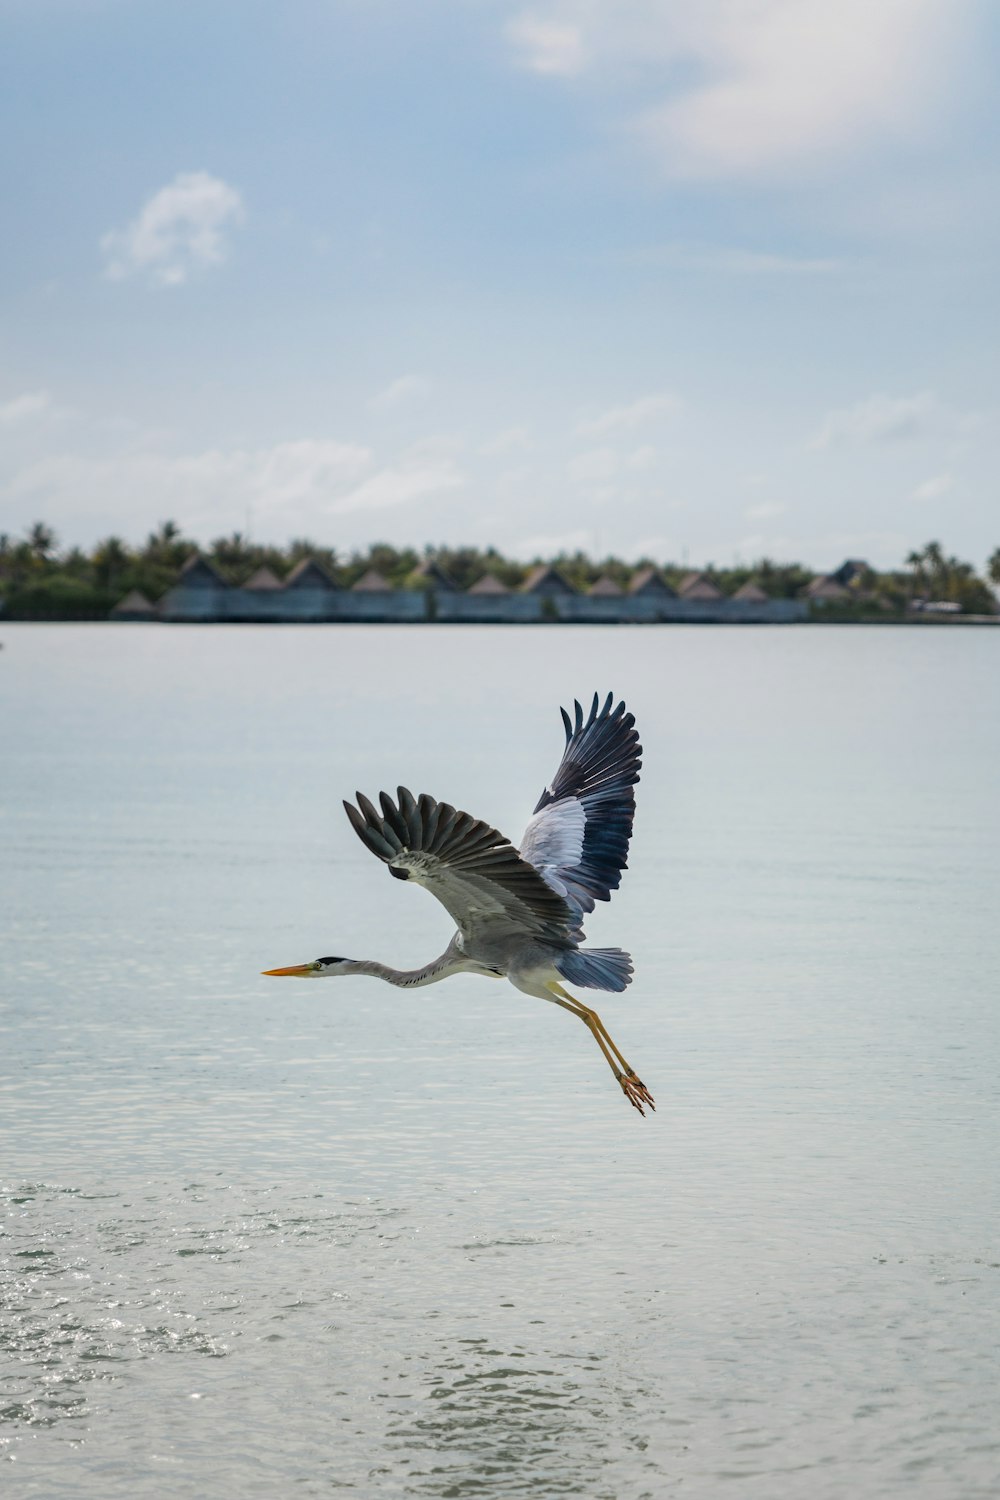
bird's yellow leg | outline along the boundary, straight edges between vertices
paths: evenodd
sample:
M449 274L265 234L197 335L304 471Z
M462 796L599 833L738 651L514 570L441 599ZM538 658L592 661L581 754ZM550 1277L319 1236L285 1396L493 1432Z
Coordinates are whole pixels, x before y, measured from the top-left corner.
M554 986L550 986L555 1002L586 1023L615 1075L619 1078L619 1069L616 1060L600 1032L593 1026L593 1013L589 1012L587 1008L577 1004L573 998L567 995L565 990L556 995Z
M614 1042L597 1012L587 1006L581 1001L569 995L561 986L554 985L550 987L566 1000L571 1001L579 1013L587 1018L587 1024L596 1029L600 1033L611 1052L628 1074L634 1075L634 1071Z
M584 1021L599 1046L627 1099L640 1113L644 1113L643 1105L648 1105L655 1113L655 1102L652 1096L623 1056L610 1036L596 1012L571 995L557 982L551 982L547 986L555 1002Z

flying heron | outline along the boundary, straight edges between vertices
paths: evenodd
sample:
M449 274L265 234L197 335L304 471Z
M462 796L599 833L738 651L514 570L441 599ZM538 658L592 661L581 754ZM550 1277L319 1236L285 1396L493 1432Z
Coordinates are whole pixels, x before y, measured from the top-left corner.
M401 988L419 988L460 972L507 979L520 991L566 1008L587 1025L629 1102L643 1115L645 1104L655 1110L653 1097L616 1046L596 1012L565 990L562 980L581 988L620 992L632 981L632 957L620 948L584 948L583 916L620 885L632 830L641 751L633 715L610 694L601 707L596 693L588 717L576 701L574 718L561 708L566 734L564 754L552 782L541 794L518 851L493 827L423 793L417 798L400 786L395 800L380 792L381 816L369 799L356 792L357 807L345 801L344 808L362 843L387 865L392 876L422 885L441 902L459 928L442 954L422 968L405 972L375 961L326 956L309 963L262 971L269 975L314 978L369 974Z

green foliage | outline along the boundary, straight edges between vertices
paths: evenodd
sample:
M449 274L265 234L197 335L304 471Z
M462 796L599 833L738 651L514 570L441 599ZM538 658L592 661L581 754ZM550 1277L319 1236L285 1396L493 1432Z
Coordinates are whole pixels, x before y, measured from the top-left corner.
M349 588L366 572L373 569L380 573L395 587L402 587L409 576L421 561L420 555L412 548L397 549L387 542L373 543L366 553L355 552L339 572L339 581Z
M996 601L987 583L977 575L972 565L953 556L947 556L940 542L932 541L908 555L906 562L911 571L911 595L913 599L933 602L944 601L959 604L963 613L972 614L996 613ZM988 577L995 582L1000 580L1000 547L993 552L987 564Z
M117 595L84 580L64 572L56 572L10 591L5 597L5 615L9 618L27 620L97 620L106 618L117 599Z
M524 566L506 559L492 547L484 550L472 547L450 548L428 549L427 555L439 564L454 582L459 590L465 591L487 574L492 574L508 588L518 588L529 570Z
M88 553L76 547L60 552L56 533L43 521L35 521L20 539L0 533L0 606L8 619L105 619L114 605L132 588L155 601L177 582L181 567L198 548L175 521L165 520L137 547L114 535L103 538ZM341 587L351 587L367 570L376 569L395 587L415 586L412 575L422 561L433 560L463 592L489 572L511 590L520 587L532 566L549 561L577 589L584 592L605 573L625 590L637 568L656 565L675 588L691 569L644 556L633 563L611 555L597 561L578 551L527 563L505 557L494 548L429 546L423 552L381 541L343 557L333 548L300 536L283 547L256 543L239 531L215 539L204 554L232 585L242 585L260 566L268 566L281 580L304 558L313 557ZM994 613L998 605L986 579L1000 587L1000 546L988 558L983 579L971 565L945 553L942 543L932 541L910 553L901 569L880 574L862 565L840 570L850 597L824 606L818 617L851 619L902 615L919 599L957 602L964 613ZM780 563L766 557L726 569L709 564L700 570L728 596L749 581L757 584L770 598L797 598L814 574L798 562Z

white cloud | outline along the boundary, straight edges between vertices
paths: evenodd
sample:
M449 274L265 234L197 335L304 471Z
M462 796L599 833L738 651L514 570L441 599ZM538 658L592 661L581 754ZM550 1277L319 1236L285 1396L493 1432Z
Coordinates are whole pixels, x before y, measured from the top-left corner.
M784 513L786 508L783 503L775 501L766 501L748 507L745 513L748 519L760 521L776 517Z
M461 488L465 482L465 475L452 456L437 444L419 444L403 455L399 462L382 468L344 496L336 500L330 508L337 513L379 509L407 504Z
M507 27L507 37L518 51L521 64L529 70L537 73L558 76L573 76L579 74L586 65L581 28L572 22L564 22L530 13L525 13L511 20Z
M320 503L345 485L352 482L373 464L373 456L370 450L362 445L337 441L313 439L282 443L246 456L248 481L255 493L267 505L279 507L289 504Z
M512 543L510 549L513 555L524 560L530 560L537 556L544 557L552 557L561 553L571 554L580 551L593 554L595 550L595 539L593 531L589 529L575 529L559 533L545 534L534 534Z
M530 434L528 428L521 426L515 426L504 430L482 444L479 451L486 456L501 456L528 450L531 446Z
M654 419L663 419L674 415L680 407L679 398L668 392L658 392L642 397L627 405L610 408L595 418L579 423L578 433L589 436L605 436L616 432L631 431Z
M937 404L930 392L922 392L900 398L878 393L852 407L833 411L826 415L817 434L812 438L808 446L814 449L824 449L849 443L887 442L914 438L926 430L937 410Z
M612 80L634 97L637 77L662 97L631 123L672 175L704 178L759 176L789 169L816 172L825 160L879 138L896 139L926 130L931 109L949 74L950 51L976 14L974 0L797 0L601 0L538 0L507 27L519 64L538 73L565 76L591 74Z
M202 530L244 525L248 506L256 518L291 516L290 524L298 524L297 517L328 508L330 498L345 493L374 462L371 451L359 445L328 440L301 440L259 449L214 449L192 454L172 454L155 447L130 449L99 458L73 453L48 456L19 470L6 487L7 500L46 505L63 518L80 512L115 517L114 525L125 528L136 510L136 496L141 496L143 526L150 515L175 515L184 526Z
M657 450L652 445L640 445L628 454L625 461L628 468L637 472L646 472L654 466L658 457Z
M384 412L392 410L424 397L430 392L430 382L424 377L414 374L408 374L395 379L369 400L369 406L373 409Z
M955 482L953 477L949 472L930 477L915 487L911 494L911 499L918 501L931 501L942 497L953 489Z
M646 263L662 264L676 269L699 270L735 276L793 276L797 277L824 276L842 272L847 268L848 262L835 257L805 256L747 250L742 248L675 244L638 253L633 259Z
M226 231L239 224L245 216L241 195L235 188L204 171L182 173L148 199L138 215L124 230L112 230L100 242L106 257L106 275L111 279L121 279L133 274L145 274L161 285L178 285L186 281L192 272L222 263L228 254Z
M598 484L610 480L618 471L618 456L612 448L604 446L590 450L575 457L568 463L568 473L575 482L586 484Z
M0 405L0 425L11 427L30 421L48 412L51 407L51 399L47 391L42 390L22 394Z
M128 431L115 433L119 441L99 455L71 450L52 452L16 467L0 485L0 502L47 514L61 530L73 530L77 517L88 517L87 527L98 534L106 527L129 533L133 519L139 527L149 525L149 517L174 516L185 529L204 538L229 528L245 528L249 518L273 537L320 529L330 517L429 500L460 488L466 480L451 440L430 437L396 455L379 455L365 444L328 438L306 438L257 447L221 447L192 452L173 451L168 434Z

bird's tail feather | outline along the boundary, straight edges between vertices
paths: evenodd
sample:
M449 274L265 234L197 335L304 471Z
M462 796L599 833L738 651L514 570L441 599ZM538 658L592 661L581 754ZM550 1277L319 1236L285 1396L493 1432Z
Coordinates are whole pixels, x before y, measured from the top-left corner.
M563 978L568 982L579 987L615 992L622 992L631 981L633 970L631 955L620 948L578 948L561 954L556 965Z

